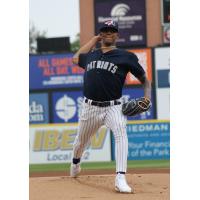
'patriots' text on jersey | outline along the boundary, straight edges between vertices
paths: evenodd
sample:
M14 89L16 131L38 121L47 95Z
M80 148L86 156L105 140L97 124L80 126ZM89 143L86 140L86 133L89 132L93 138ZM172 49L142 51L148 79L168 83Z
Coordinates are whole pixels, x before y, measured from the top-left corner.
M87 66L87 71L97 68L97 69L101 69L109 71L113 73L115 73L117 69L118 68L115 64L103 61L94 61L90 62Z

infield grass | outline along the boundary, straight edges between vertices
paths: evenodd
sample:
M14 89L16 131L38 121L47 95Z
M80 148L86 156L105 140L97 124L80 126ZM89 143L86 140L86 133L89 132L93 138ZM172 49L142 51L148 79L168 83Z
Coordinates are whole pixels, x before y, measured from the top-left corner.
M169 168L170 166L170 161L168 160L138 160L136 161L128 161L128 168ZM42 172L61 171L66 171L66 169L69 169L70 163L61 163L57 164L33 164L29 165L29 172ZM83 170L84 169L115 169L115 161L111 161L107 162L92 162L82 163L81 165Z

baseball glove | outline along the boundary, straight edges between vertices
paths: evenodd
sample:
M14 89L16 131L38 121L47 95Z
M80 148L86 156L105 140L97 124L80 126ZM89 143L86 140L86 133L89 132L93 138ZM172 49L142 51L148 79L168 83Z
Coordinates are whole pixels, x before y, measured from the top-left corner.
M139 98L133 99L122 105L122 113L127 116L134 116L147 111L151 106L151 102L148 98L143 97Z

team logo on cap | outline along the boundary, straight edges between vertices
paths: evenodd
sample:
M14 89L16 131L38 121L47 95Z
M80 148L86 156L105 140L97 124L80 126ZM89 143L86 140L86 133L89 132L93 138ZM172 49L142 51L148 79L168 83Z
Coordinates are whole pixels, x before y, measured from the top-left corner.
M115 22L112 20L108 20L110 21L106 21L105 24L109 26L115 26Z

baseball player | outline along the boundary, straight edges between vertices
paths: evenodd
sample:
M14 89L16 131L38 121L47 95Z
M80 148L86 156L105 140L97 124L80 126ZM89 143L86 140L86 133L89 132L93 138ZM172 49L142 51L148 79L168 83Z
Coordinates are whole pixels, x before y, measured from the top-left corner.
M125 175L127 168L128 142L126 128L127 117L122 112L122 103L120 99L122 95L122 90L127 73L130 72L144 85L144 93L146 98L151 99L151 83L146 79L145 72L139 63L136 55L130 52L116 48L116 41L119 37L118 32L118 24L111 20L105 22L99 31L99 35L93 37L90 41L80 48L73 58L73 62L79 65L80 67L85 69L83 90L84 98L82 113L79 120L79 124L78 133L73 146L73 159L71 164L70 173L71 177L77 177L81 170L80 165L81 157L87 145L92 137L102 125L105 125L112 130L115 140L116 175L115 182L115 189L120 192L129 193L134 192L127 183ZM93 49L99 41L102 46L98 49Z

